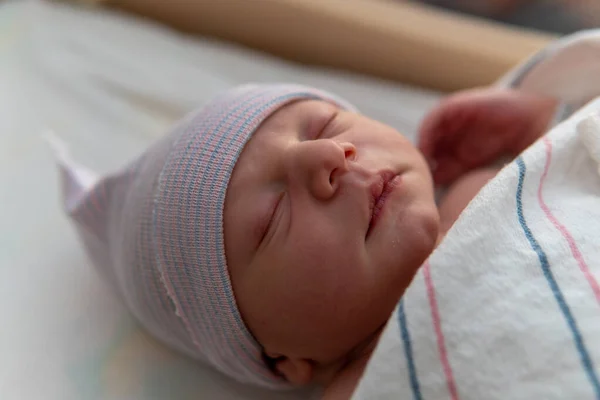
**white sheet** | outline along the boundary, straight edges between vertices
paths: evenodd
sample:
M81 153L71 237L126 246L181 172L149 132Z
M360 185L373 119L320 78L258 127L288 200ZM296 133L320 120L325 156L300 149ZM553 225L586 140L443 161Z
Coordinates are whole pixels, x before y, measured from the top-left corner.
M32 0L0 3L0 205L0 312L0 398L4 400L45 399L51 400L124 399L297 399L304 394L271 394L239 385L171 353L139 330L92 270L58 204L56 168L51 152L40 136L49 127L67 141L74 156L96 170L105 171L117 167L137 153L181 115L229 86L249 81L293 81L319 86L345 96L368 114L411 134L424 111L436 101L436 95L381 81L287 64L257 53L216 42L185 37L149 23L104 11L87 11Z

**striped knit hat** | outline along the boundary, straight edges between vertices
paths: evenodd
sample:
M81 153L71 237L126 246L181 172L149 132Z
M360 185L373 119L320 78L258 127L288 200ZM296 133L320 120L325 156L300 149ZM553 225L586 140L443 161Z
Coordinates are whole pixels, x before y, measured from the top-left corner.
M246 327L238 310L226 264L223 231L223 211L227 187L235 164L246 142L267 117L286 104L300 99L321 99L348 109L352 107L329 94L311 88L294 85L247 85L229 91L198 111L189 115L168 135L148 149L140 158L119 173L95 180L70 161L63 159L61 167L65 205L93 262L144 327L159 339L191 357L205 361L238 381L273 388L286 387L287 383L272 373L263 362L261 347Z

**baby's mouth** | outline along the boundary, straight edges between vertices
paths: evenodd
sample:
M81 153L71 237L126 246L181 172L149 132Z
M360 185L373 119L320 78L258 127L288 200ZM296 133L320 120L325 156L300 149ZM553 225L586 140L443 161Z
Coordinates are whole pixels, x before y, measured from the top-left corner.
M377 175L377 181L370 186L371 195L369 204L370 218L368 229L366 235L368 237L380 219L383 209L390 194L397 185L399 180L399 175L390 171L385 171Z

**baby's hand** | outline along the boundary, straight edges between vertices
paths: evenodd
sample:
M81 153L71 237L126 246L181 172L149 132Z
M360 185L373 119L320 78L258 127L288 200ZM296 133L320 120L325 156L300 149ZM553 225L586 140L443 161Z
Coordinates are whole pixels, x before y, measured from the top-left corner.
M464 91L447 97L425 117L419 132L419 147L432 166L435 183L443 185L448 184L472 169L488 165L504 155L517 155L544 134L555 111L557 101L552 98L510 89L492 88L483 88Z

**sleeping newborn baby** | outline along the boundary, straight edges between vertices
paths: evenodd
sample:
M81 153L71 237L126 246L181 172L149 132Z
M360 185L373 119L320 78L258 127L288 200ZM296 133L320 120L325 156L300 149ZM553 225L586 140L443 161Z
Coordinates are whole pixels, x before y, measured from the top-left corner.
M480 89L449 97L426 118L421 130L421 151L394 129L358 113L347 102L321 90L295 85L248 85L232 89L198 111L186 116L174 129L123 170L91 183L83 182L81 172L64 163L62 168L66 207L95 266L143 326L161 341L189 356L209 364L238 381L276 389L313 383L329 386L324 396L348 397L384 325L413 276L467 203L496 171L482 168L502 155L519 153L545 131L557 105L552 99L506 89ZM448 188L438 207L434 198L434 180Z

